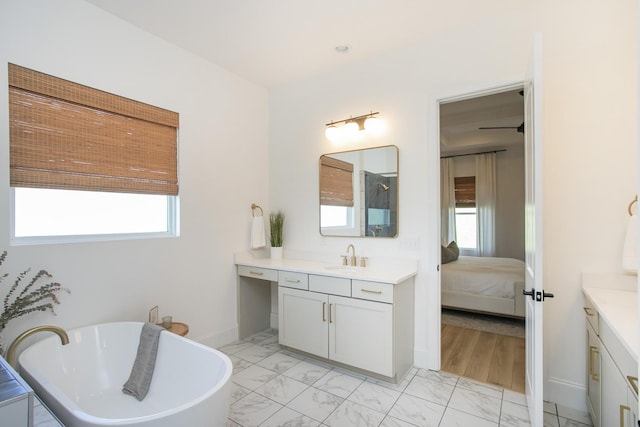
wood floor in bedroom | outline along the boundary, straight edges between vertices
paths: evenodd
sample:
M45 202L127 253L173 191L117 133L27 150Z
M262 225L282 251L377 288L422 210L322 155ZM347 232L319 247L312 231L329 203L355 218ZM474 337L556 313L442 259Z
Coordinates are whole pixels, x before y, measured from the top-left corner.
M523 393L525 392L525 340L522 338L504 335L446 324L442 324L441 343L441 352L442 370L447 372L510 389Z

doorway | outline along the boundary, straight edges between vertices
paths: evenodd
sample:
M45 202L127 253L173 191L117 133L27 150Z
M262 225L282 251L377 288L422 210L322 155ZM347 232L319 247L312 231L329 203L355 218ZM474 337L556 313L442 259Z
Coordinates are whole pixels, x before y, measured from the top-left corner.
M521 293L524 283L524 208L525 194L524 105L523 88L521 84L439 101L441 177L441 250L441 370L524 393L525 384L524 298ZM477 168L484 168L485 157L490 165L485 173Z

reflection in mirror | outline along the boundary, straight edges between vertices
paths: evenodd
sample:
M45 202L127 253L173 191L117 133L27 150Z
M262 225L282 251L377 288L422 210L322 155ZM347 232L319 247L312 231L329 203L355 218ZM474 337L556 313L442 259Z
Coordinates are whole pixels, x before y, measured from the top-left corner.
M396 237L398 228L398 148L393 145L380 147L327 154L320 156L320 233L325 236L380 237Z

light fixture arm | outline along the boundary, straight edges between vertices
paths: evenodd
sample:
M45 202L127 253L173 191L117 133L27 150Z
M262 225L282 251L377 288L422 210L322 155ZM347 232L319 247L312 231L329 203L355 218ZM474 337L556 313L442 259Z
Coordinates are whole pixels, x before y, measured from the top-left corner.
M380 113L378 112L372 112L367 114L354 117L350 117L346 119L336 121L332 121L324 125L328 127L336 125L336 124L354 122L358 123L361 128L360 124L365 122L363 121L367 119L367 118L372 117Z

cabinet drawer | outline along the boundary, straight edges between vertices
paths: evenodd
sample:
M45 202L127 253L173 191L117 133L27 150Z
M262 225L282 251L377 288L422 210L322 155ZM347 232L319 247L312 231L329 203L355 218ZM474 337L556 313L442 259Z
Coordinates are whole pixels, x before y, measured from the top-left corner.
M374 282L358 280L352 280L351 292L353 298L356 298L388 303L393 303L393 285L388 283Z
M240 276L251 277L263 280L274 281L278 281L278 271L276 270L255 267L240 265L238 267L238 273Z
M311 291L343 296L351 297L351 279L314 275L309 275L309 290Z
M583 307L587 321L590 323L595 332L599 335L599 318L598 311L590 300L586 296L583 299Z
M304 290L308 290L308 274L304 273L291 272L287 271L278 271L278 285L286 287L299 289Z

